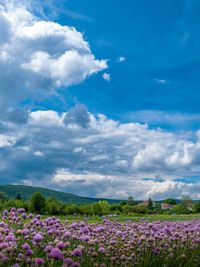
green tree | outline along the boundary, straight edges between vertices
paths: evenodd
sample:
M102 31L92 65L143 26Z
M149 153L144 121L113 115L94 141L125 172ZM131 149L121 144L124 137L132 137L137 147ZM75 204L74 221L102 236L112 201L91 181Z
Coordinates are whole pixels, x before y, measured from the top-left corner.
M9 200L9 196L3 192L0 192L0 201L4 202Z
M173 210L176 214L189 214L190 212L188 208L185 204L178 204L180 205L176 205Z
M148 203L148 208L151 210L153 210L153 200L152 202L151 198L149 198Z
M199 201L195 203L193 208L193 212L198 213L200 212L200 201Z
M106 201L100 201L98 202L101 207L103 215L104 214L109 214L110 210L109 207L109 203Z
M15 198L17 200L22 200L21 195L22 194L18 193Z
M39 192L35 192L34 195L33 193L29 202L29 208L32 212L41 213L45 211L45 207L46 201L44 196Z
M127 204L127 201L123 200L121 200L119 204L121 206L123 206Z
M122 208L121 205L115 203L110 205L110 210L113 212L120 212L118 213L122 212Z
M157 213L162 214L163 212L162 208L160 203L156 203L154 208L154 212Z
M94 215L98 215L101 216L103 214L102 209L102 208L99 203L93 203L92 206L92 212Z
M54 215L59 215L59 207L58 203L55 202L57 201L52 201L48 203L47 206L47 210L49 214Z
M92 215L92 210L91 205L85 204L87 205L84 205L80 206L81 212L83 214L88 215Z
M66 213L72 215L77 214L81 214L81 211L80 207L74 204L70 204L72 205L67 206L66 211Z
M131 195L130 197L129 195L127 203L130 207L131 206L136 205L136 203Z
M176 205L176 200L172 198L168 198L164 200L163 203L169 204Z
M191 206L193 201L192 200L189 196L184 196L181 200L182 204L185 204L187 206Z

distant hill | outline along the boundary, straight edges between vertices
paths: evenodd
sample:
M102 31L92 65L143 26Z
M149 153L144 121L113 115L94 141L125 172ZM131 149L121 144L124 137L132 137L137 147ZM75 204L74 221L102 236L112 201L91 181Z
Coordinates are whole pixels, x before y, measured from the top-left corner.
M45 188L29 186L19 185L0 185L0 192L2 192L6 193L9 197L13 199L15 198L17 194L20 194L22 198L23 199L27 201L28 201L33 193L38 192L39 192L47 198L52 197L53 197L59 201L61 201L65 203L69 203L78 205L91 204L99 201L106 200L109 204L118 203L121 201L119 200L114 199L94 198L80 197L80 196L68 193L61 192L56 190L53 190Z

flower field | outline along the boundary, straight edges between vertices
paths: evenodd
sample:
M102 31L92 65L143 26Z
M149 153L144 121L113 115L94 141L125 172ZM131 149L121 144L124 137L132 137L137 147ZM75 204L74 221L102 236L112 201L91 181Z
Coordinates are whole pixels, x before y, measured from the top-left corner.
M10 212L5 210L0 219L0 262L1 266L11 266L15 267L22 266L83 266L87 267L92 266L104 267L109 266L170 266L200 266L200 219L172 221L151 221L142 219L136 222L127 221L122 223L111 216L103 216L101 222L97 222L89 223L86 218L82 222L77 219L71 222L54 217L43 218L39 215L26 214L23 209L18 209L12 208Z

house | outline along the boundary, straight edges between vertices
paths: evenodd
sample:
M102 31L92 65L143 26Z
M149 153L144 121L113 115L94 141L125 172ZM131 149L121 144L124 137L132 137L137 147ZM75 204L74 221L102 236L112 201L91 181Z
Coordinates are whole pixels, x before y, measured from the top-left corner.
M148 206L149 201L148 203L148 201L143 201L145 202L138 203L137 205L142 206L140 205ZM154 208L156 203L153 201L152 202L152 205Z
M170 209L171 210L176 206L174 205L165 203L161 203L161 206L162 210Z

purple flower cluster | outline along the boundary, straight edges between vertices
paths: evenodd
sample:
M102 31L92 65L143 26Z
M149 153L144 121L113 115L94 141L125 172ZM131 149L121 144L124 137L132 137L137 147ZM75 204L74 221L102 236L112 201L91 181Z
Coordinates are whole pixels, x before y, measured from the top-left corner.
M71 266L96 266L100 267L115 266L161 266L165 267L176 266L200 266L200 220L174 221L155 221L151 222L143 219L138 222L134 222L128 221L120 224L116 219L113 221L112 216L102 216L102 222L88 223L87 219L79 220L80 218L70 223L67 219L62 221L58 218L54 217L49 217L44 219L39 215L26 214L24 209L18 209L12 208L10 212L5 210L0 218L0 266L60 266L64 267Z

